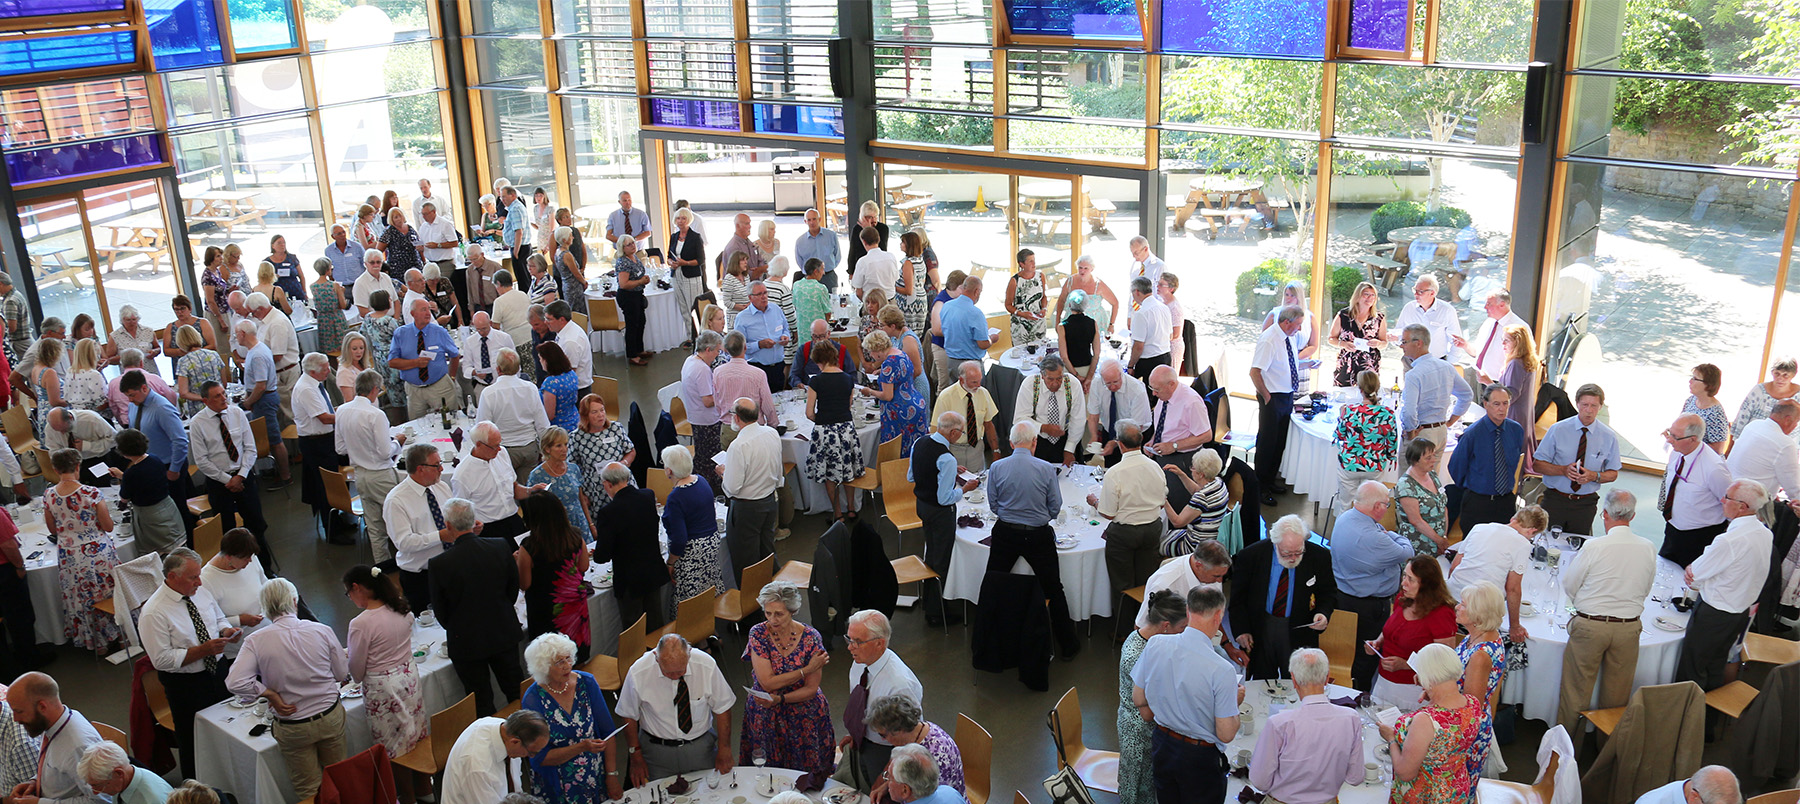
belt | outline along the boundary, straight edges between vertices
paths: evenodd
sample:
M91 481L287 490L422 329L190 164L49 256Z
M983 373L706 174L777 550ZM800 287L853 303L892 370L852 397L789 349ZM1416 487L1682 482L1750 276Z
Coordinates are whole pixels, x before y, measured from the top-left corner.
M1585 494L1571 494L1552 488L1546 486L1544 490L1546 491L1571 500L1585 500L1597 498L1597 492Z
M331 706L325 710L311 717L295 719L281 719L277 721L280 725L301 725L319 720L333 713L338 708L340 701L335 699Z
M1639 617L1626 618L1618 617L1593 615L1577 611L1574 616L1599 622L1614 623L1634 623L1640 621Z
M702 738L684 739L678 740L661 738L643 732L642 737L652 743L667 747L678 747L686 745L696 741Z
M1214 744L1206 740L1192 737L1182 734L1164 726L1158 725L1157 730L1170 737L1190 745L1207 746L1213 746Z
M1516 493L1512 491L1502 492L1504 493L1489 494L1465 491L1465 496L1471 496L1480 497L1488 499L1498 499L1498 498L1515 496Z
M1420 424L1415 427L1415 431L1418 431L1447 425L1448 421L1441 421L1437 422Z

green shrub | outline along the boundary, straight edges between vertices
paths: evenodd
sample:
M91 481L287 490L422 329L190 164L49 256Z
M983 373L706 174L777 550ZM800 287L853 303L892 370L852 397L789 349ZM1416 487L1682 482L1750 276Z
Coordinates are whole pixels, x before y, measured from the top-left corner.
M1330 267L1329 278L1331 301L1327 313L1333 313L1348 306L1357 285L1366 279L1361 267L1348 265L1336 265Z
M1386 243L1389 232L1395 229L1422 225L1445 226L1460 229L1469 225L1472 219L1466 211L1456 207L1444 206L1432 211L1427 211L1423 203L1409 201L1395 201L1382 205L1372 213L1370 223L1371 233L1376 243Z
M1272 258L1239 275L1235 284L1238 316L1248 318L1259 319L1273 307L1277 294L1258 294L1253 291L1257 288L1276 289L1286 282L1304 277L1291 271L1288 262L1279 258Z

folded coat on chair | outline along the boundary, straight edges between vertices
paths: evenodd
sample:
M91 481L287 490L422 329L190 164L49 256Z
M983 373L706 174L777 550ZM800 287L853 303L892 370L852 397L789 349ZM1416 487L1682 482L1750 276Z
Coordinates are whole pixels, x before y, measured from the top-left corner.
M1765 780L1776 777L1788 779L1800 772L1800 661L1780 666L1772 670L1755 698L1744 711L1732 730L1732 742L1729 765L1742 781Z
M367 750L324 768L320 787L316 799L319 804L385 804L398 801L389 756L382 745L375 744Z
M1702 689L1690 680L1671 684L1642 687L1632 694L1619 723L1599 755L1581 779L1585 800L1593 804L1631 804L1648 791L1676 780L1689 778L1701 767L1707 707Z
M1022 575L996 571L985 573L972 629L972 664L976 670L1000 672L1017 667L1019 680L1034 691L1047 691L1052 639L1045 595L1035 575Z

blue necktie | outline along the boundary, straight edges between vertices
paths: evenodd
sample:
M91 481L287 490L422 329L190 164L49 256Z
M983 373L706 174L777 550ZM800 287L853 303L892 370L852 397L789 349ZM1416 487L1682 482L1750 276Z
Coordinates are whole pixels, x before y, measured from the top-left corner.
M1290 393L1297 391L1298 385L1298 372L1291 338L1283 336L1283 341L1286 348L1288 366L1290 369Z
M325 383L321 381L318 387L327 409L327 414L335 413L335 406L326 388Z

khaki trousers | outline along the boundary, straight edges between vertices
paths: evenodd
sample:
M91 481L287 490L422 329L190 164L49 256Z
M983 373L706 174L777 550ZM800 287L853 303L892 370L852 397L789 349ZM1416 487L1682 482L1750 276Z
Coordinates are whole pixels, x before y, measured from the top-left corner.
M1574 738L1580 710L1588 709L1593 696L1596 674L1601 679L1597 708L1621 707L1628 703L1637 664L1642 628L1641 621L1620 623L1604 622L1574 616L1568 623L1569 639L1563 655L1562 676L1557 720Z
M1447 439L1447 426L1439 425L1433 427L1422 429L1415 434L1413 438L1422 438L1433 442L1438 448L1439 467L1443 466L1448 457L1444 452L1443 448ZM1410 465L1405 456L1406 452L1406 442L1401 442L1399 452L1399 472L1404 473Z
M365 528L371 548L374 563L380 563L395 555L389 548L383 512L384 501L399 481L399 473L393 466L378 468L357 467L355 479L359 496L363 503Z
M408 419L415 419L430 412L446 408L453 410L460 410L462 406L462 397L460 384L452 374L447 372L439 381L423 386L404 383Z
M520 446L506 446L510 461L518 477L523 478L541 463L541 448L537 441L533 441L528 444Z
M276 429L268 434L272 444L281 438L281 428L294 422L292 407L293 390L301 373L300 366L296 364L279 371L277 377L279 396L280 421Z
M332 711L323 717L309 722L296 724L277 721L272 729L272 734L285 761L298 796L305 800L315 795L320 787L323 767L342 761L346 757L345 714L342 705L334 705Z

